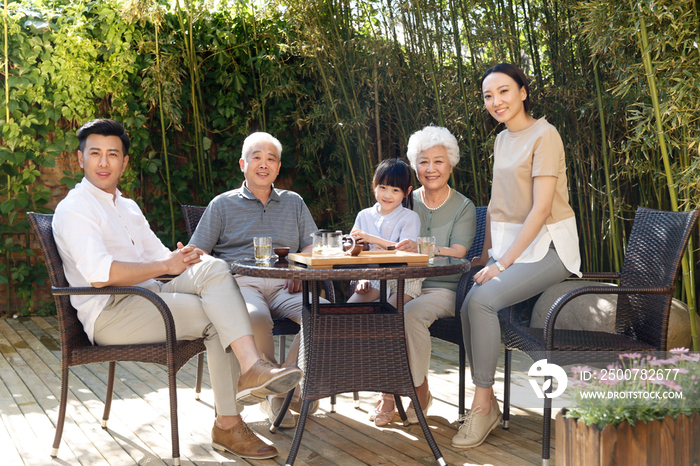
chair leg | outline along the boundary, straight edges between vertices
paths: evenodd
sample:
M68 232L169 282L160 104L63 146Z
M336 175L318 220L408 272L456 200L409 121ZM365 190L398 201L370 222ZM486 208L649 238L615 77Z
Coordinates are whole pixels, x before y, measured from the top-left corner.
M271 425L269 430L272 434L276 433L291 403L292 398L295 390L291 389L286 395L282 406L277 416Z
M286 339L286 335L279 335L279 364L282 364L285 360Z
M335 407L336 405L336 395L331 395L330 398L331 407L330 411L331 413L335 413L336 411Z
M113 395L114 382L115 374L116 362L113 361L109 363L107 391L105 397L105 405L101 427L107 430L107 426L110 412L112 399Z
M463 416L465 412L465 389L466 367L466 352L463 344L459 344L459 385L458 406L458 410L459 416Z
M64 367L62 371L62 380L59 410L59 414L56 426L56 431L52 449L50 457L57 457L63 430L66 412L67 404L69 369L68 367Z
M170 398L171 435L173 463L174 466L180 466L179 440L177 408L176 375L177 372L173 364L169 364L168 371L169 394Z
M407 416L400 397L399 395L394 394L394 396L395 406L398 412L403 425L406 427L410 426L409 425L409 421L407 420Z
M357 391L354 391L353 394L354 405L355 409L360 409L360 405L359 394Z
M200 353L198 357L198 362L196 382L196 388L195 399L198 400L200 399L201 389L202 385L203 371L204 357L204 353Z
M503 412L502 416L503 422L502 428L508 431L509 427L510 401L511 376L512 351L506 348L505 351L505 362L504 389Z
M547 397L547 393L551 393L551 382L552 378L547 376L544 381L546 385L548 380L550 385L545 392L545 397L543 417L543 430L542 453L542 466L548 466L550 459L550 445L551 423L552 398Z
M293 465L297 455L301 442L306 421L308 413L308 409L310 404L310 400L303 399L302 406L294 436L292 444L289 450L289 454L285 465L289 466Z

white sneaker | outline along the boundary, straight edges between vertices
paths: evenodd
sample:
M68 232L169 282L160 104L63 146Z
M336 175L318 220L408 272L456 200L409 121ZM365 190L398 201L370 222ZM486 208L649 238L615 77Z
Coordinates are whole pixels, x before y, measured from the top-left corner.
M406 412L407 419L409 423L414 425L419 424L419 422L414 408L409 407ZM427 417L427 413L433 402L432 394L429 394L429 398L428 402L426 406L423 410L424 417L428 418Z
M284 401L284 398L274 397L268 397L260 403L260 410L267 414L271 425L275 421ZM284 415L279 428L296 428L296 420L288 409Z
M463 416L459 419L462 423L457 434L453 438L451 443L452 447L459 449L466 449L475 447L483 443L491 431L500 423L502 416L497 403L491 405L491 411L485 416L480 415L482 409L479 405L468 414Z

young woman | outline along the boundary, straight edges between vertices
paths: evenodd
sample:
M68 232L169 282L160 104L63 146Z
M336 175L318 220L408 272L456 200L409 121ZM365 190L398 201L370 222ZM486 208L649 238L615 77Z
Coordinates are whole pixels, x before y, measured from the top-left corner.
M465 347L475 388L475 394L470 413L463 418L459 431L452 441L454 448L471 448L481 444L502 418L492 387L500 348L500 328L497 315L499 310L532 297L573 274L579 275L580 257L575 217L569 202L563 143L556 129L543 118L535 119L530 114L529 89L525 75L514 65L502 63L486 71L481 80L482 95L487 111L499 123L505 124L506 128L495 140L492 192L487 214L486 233L481 257L474 262L486 266L475 274L473 286L466 298L461 311Z

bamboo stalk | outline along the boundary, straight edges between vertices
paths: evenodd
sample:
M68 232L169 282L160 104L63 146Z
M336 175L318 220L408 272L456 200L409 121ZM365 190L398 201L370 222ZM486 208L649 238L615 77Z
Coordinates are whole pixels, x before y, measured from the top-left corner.
M165 163L166 181L168 196L168 202L170 214L172 248L175 248L177 243L176 241L175 228L175 219L172 193L170 176L169 159L167 147L165 118L163 108L162 88L159 76L157 85L159 104L159 109L163 155ZM156 67L160 75L161 70L160 67L159 44L159 32L160 24L156 20L155 25Z
M666 144L655 77L650 55L648 38L644 14L639 7L640 28L638 33L640 40L642 55L654 111L657 139L660 147L671 205L673 211L678 212L678 204L670 161ZM691 281L690 265L692 262L691 251L687 248L682 260L683 285L686 291L686 297L689 310L693 351L700 351L700 346L698 340L696 321L696 314L694 298L694 293L689 291L694 285Z
M9 123L10 118L9 101L9 51L8 46L9 40L8 21L9 23L8 10L8 0L4 0L4 52L5 94L6 124ZM6 292L6 297L7 315L10 315L11 311L11 291L12 287L11 260L9 248L7 249L5 255L5 261L7 277ZM7 199L11 199L11 192L10 188L11 182L11 178L9 174L7 176Z
M620 272L620 260L618 252L618 236L616 227L610 179L610 175L607 144L605 116L603 108L602 93L598 61L597 57L593 68L596 86L599 117L600 121L601 141L601 146L605 176L605 181L606 195L610 219L610 226L613 258L614 272Z
M449 3L452 23L457 65L457 69L460 91L464 108L464 123L469 147L472 172L472 184L474 192L474 199L477 200L480 196L480 187L477 179L476 166L476 160L470 122L471 117L469 109L468 95L465 88L461 44L456 8L453 0L450 0Z

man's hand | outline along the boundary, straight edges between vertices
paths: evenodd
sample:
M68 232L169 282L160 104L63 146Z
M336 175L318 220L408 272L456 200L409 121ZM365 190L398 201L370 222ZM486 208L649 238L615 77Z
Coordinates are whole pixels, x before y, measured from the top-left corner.
M197 260L192 265L201 261L201 256L207 253L195 245L191 244L184 246L182 242L178 242L177 247L179 252L187 255L188 257L184 262L188 262L192 260Z
M300 280L286 280L283 289L287 289L289 293L293 294L296 293L301 292L303 287L302 285L302 281Z
M191 245L183 246L182 243L178 243L178 249L169 253L163 261L167 268L166 274L171 275L178 275L185 271L188 268L200 262L203 251Z
M356 283L355 292L355 293L360 294L367 294L371 289L371 284L369 280L360 280Z

